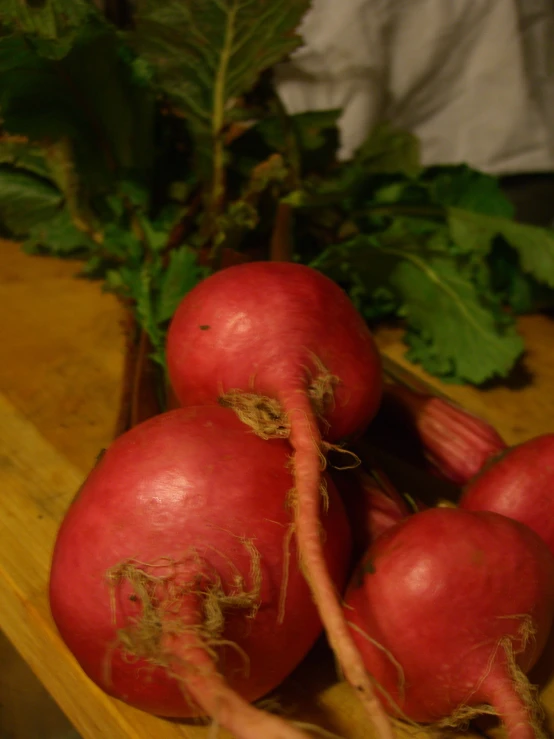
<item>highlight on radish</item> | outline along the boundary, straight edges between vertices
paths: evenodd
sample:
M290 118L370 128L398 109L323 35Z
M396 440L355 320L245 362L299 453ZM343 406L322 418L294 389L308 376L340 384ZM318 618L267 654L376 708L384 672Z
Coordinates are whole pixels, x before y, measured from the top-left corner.
M504 724L510 739L535 739L540 733L538 701L526 675L541 654L551 627L554 611L554 558L543 541L530 528L497 513L464 511L450 508L435 508L414 515L385 532L368 551L352 579L346 595L345 613L368 670L374 676L381 701L391 716L453 729L484 713L496 714Z
M262 438L287 437L294 450L295 502L296 535L303 566L331 645L345 678L354 686L382 737L392 737L390 726L373 692L373 687L345 621L339 599L324 559L319 520L323 504L320 492L321 467L325 464L325 447L362 432L374 417L382 391L381 362L369 328L339 285L310 267L292 263L255 262L223 269L202 281L183 298L170 324L166 349L169 375L173 389L183 406L219 402L234 409Z
M50 583L51 612L62 637L88 676L109 694L153 714L170 717L208 716L240 739L298 739L305 734L281 718L255 708L250 704L273 689L301 662L323 629L309 588L299 566L291 492L295 484L290 467L291 448L287 440L262 441L227 408L203 406L170 411L138 425L114 441L87 478L61 525L53 554ZM321 512L325 564L334 588L342 592L350 565L350 533L343 506L331 480L325 477L325 503Z

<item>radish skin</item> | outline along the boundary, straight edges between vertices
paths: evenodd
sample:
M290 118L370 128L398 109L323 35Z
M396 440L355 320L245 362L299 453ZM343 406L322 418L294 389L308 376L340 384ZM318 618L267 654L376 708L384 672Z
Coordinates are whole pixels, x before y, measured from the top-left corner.
M546 434L531 439L507 450L503 454L492 460L486 468L467 485L459 502L460 508L473 511L486 510L497 512L525 524L535 531L545 542L554 555L554 434Z
M50 580L50 606L60 634L89 677L108 693L150 713L171 717L208 716L239 738L297 739L305 734L282 719L249 705L281 683L303 658L323 630L309 587L297 563L296 542L288 536L293 518L286 501L294 482L289 466L292 449L286 440L262 441L229 410L216 406L173 410L144 422L118 438L100 459L76 497L60 527L53 555ZM325 558L335 587L342 592L350 563L350 532L340 498L328 480L329 513L321 518L325 529ZM285 543L288 551L288 569L282 569ZM287 599L281 604L283 580Z
M524 693L529 687L525 677L542 652L551 627L554 610L554 559L543 541L526 526L490 511L475 513L448 508L437 508L418 513L384 533L367 552L348 588L345 608L356 641L380 689L380 696L389 713L418 722L456 727L459 719L479 715L484 704L491 705L502 720L511 739L531 739L540 731L535 720L533 700Z
M370 428L369 435L376 445L386 449L417 466L457 485L464 485L482 470L489 460L506 450L507 446L496 430L484 420L459 407L451 401L395 383L386 383L382 403L374 424Z
M296 490L296 532L304 569L331 645L344 675L357 692L382 737L392 738L392 729L374 694L371 681L348 629L335 587L329 575L323 554L319 525L321 507L320 484L323 429L326 442L332 443L362 432L377 411L382 388L381 365L373 339L365 323L343 291L332 281L311 268L296 264L255 262L222 270L203 281L187 294L179 306L170 325L166 351L171 384L182 405L213 403L233 392L251 393L278 402L283 412L283 424L293 446Z

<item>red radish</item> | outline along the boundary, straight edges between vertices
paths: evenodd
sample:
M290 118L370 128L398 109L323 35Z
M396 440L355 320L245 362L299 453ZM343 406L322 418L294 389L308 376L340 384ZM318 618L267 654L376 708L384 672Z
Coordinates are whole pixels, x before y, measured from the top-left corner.
M370 474L360 467L355 469L331 471L331 476L341 496L350 523L353 545L353 560L358 561L369 547L380 535L412 513L407 504L383 472L372 471Z
M345 677L354 686L383 736L392 737L390 726L376 698L345 621L339 600L325 563L319 526L322 432L329 443L361 432L369 423L379 405L382 383L379 355L366 324L338 285L312 268L292 263L255 262L222 270L197 285L181 302L170 325L167 344L167 357L170 380L182 405L212 403L219 400L238 407L243 420L248 413L256 417L253 425L263 436L286 435L295 451L294 468L296 487L296 531L302 561L322 620ZM259 415L265 402L268 424L260 428Z
M484 469L465 489L459 504L461 508L468 510L485 510L494 511L524 523L541 536L554 554L554 434L546 434L529 440L508 450Z
M346 609L353 633L368 669L382 689L381 699L389 712L420 722L437 722L452 726L482 712L483 703L491 706L505 724L510 739L530 739L535 736L534 700L525 674L533 666L544 647L554 614L554 559L543 541L528 527L494 512L475 513L448 508L435 508L414 515L382 535L369 550L346 593Z
M457 484L465 484L484 467L487 461L507 448L505 443L497 432L490 424L443 398L420 392L399 384L386 384L382 405L375 423L369 431L378 444L390 447L397 453L417 464L427 461L427 467L438 472L442 477Z
M262 441L228 409L205 406L171 411L142 423L119 437L99 460L66 515L56 541L50 578L50 600L53 617L63 638L89 677L108 693L156 715L179 717L208 715L241 739L297 739L304 734L284 721L248 704L277 686L305 656L323 628L298 562L287 496L294 484L289 466L292 449L285 440ZM350 536L344 510L332 483L328 482L329 513L323 516L326 560L334 587L342 591L350 561ZM286 600L280 597L285 584Z

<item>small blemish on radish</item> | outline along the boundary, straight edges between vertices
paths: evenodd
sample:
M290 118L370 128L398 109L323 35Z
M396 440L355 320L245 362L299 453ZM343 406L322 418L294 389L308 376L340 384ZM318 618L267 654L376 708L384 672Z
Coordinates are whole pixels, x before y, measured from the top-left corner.
M205 331L210 329L212 327L209 325L201 325L199 326L200 330Z
M472 554L471 559L472 563L478 566L483 565L485 561L485 556L483 550L478 549L478 550L473 551Z
M363 564L363 572L366 574L375 574L376 570L373 560L369 560Z

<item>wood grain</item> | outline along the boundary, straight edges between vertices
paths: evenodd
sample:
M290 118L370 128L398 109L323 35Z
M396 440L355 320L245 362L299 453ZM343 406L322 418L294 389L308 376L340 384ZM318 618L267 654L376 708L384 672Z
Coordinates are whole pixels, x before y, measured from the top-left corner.
M0 333L3 349L0 365L0 626L81 734L84 739L152 739L207 739L213 736L207 728L160 719L135 710L103 694L85 676L59 638L49 612L47 597L48 570L55 535L64 511L99 451L111 441L119 403L124 354L121 308L113 297L102 293L98 284L75 278L78 263L24 256L15 245L0 242ZM545 318L522 320L522 329L529 343L528 369L533 373L532 385L519 389L499 387L484 391L446 386L446 391L473 410L490 419L512 443L550 429L554 408L554 325ZM371 739L371 731L349 687L336 681L333 662L325 644L321 641L303 664L275 694L283 710L298 720L313 722L345 739ZM384 352L404 363L398 332L383 330L378 339ZM554 708L554 687L549 685L546 692ZM401 727L398 735L414 733Z

